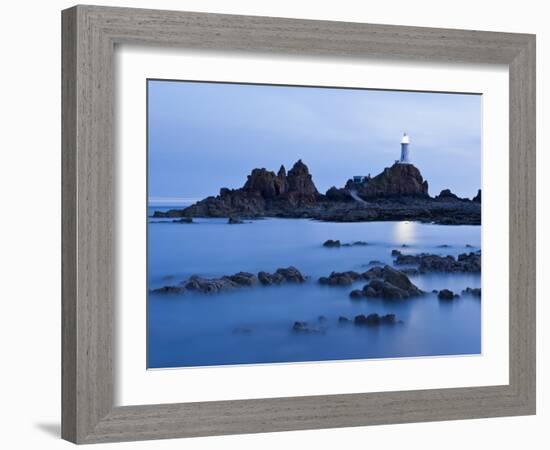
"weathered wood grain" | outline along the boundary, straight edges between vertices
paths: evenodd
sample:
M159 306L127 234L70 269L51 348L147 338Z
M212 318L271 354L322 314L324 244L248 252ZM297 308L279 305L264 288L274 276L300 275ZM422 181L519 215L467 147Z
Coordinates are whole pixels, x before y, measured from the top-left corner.
M533 35L366 24L86 6L77 6L62 12L62 84L62 175L63 234L62 327L63 380L62 397L62 434L65 439L78 443L167 438L291 430L528 414L535 413L535 39ZM426 61L507 64L510 75L510 384L503 386L233 401L113 407L113 375L114 253L114 170L115 152L113 134L113 47L120 42L190 48L205 51L252 52L336 58L376 58Z

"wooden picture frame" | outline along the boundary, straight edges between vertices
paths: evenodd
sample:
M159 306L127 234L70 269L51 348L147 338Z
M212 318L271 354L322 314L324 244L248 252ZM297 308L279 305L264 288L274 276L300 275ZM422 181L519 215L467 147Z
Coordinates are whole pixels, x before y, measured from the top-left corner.
M535 35L242 16L89 6L76 6L62 12L62 210L62 438L77 443L87 443L358 426L380 424L535 414ZM509 68L510 103L509 132L510 265L509 294L509 385L408 391L114 407L113 397L113 329L115 268L113 259L114 225L113 53L116 45L125 43L201 49L357 58L387 58L423 61L504 64Z

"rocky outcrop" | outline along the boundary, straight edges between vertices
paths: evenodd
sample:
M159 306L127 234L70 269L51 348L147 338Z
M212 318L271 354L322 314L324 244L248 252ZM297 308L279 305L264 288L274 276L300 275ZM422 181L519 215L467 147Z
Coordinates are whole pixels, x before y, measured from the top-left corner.
M481 273L481 251L459 254L457 258L451 255L446 256L442 256L434 254L427 254L425 253L413 255L409 254L402 254L399 250L394 250L391 255L397 258L394 261L395 265L416 265L419 273L438 272L445 272L450 273L454 272L477 273Z
M276 272L271 274L263 271L258 273L258 278L261 284L266 285L280 284L285 282L296 283L301 283L305 282L305 278L298 269L292 266L287 267L289 268L280 268L276 270Z
M326 199L330 201L341 202L349 202L353 201L353 197L349 193L348 188L337 188L333 186L327 190L325 194Z
M343 243L342 244L340 240L335 240L329 239L323 243L323 247L334 248L344 247L361 246L367 246L368 244L367 242L363 241L356 241L349 243Z
M364 279L372 280L360 290L355 290L350 293L350 297L356 299L366 297L377 297L387 299L404 299L425 294L424 292L411 282L407 275L387 265L383 267L373 267L362 275Z
M215 294L240 288L247 287L251 287L260 283L265 286L281 284L286 282L291 283L303 283L306 279L299 270L292 266L285 268L279 268L272 274L261 271L257 275L247 272L239 272L233 275L226 275L219 278L206 278L196 275L191 276L188 280L177 285L169 286L165 286L157 289L151 290L151 294L182 294L188 291L205 294Z
M359 280L363 278L361 274L357 272L353 271L348 271L344 272L333 272L327 277L319 277L319 283L323 285L336 286L349 286L354 282Z
M413 164L395 164L374 177L365 177L361 183L356 183L349 179L344 188L331 187L324 196L318 192L307 166L299 159L287 173L283 165L277 173L263 168L254 168L243 186L237 189L221 188L218 195L208 197L184 209L166 211L156 211L153 216L175 218L190 217L226 217L255 218L262 217L311 218L324 221L343 222L394 221L410 220L449 225L467 224L479 225L481 220L480 194L472 201L465 199L458 201L456 196L449 191L444 191L435 199L428 196L428 183L423 179L419 170Z
M447 289L443 289L438 292L438 299L443 300L452 300L459 297L457 296L459 295L454 294L454 292L450 290Z
M477 203L481 203L481 189L479 189L478 192L475 197L472 198L472 201Z
M357 191L359 196L364 199L396 197L410 196L413 197L428 197L428 183L423 178L419 170L412 164L396 164L388 168L385 168L383 172L361 184Z
M384 324L391 324L391 325L396 323L396 318L395 314L391 314L381 315L374 313L366 316L362 314L355 317L354 322L355 325L364 326L376 326Z
M435 197L435 200L442 201L468 201L468 199L463 199L459 197L455 194L449 189L445 189L441 191L439 195Z
M286 209L310 207L323 197L317 190L307 166L299 159L287 174L283 165L276 174L264 168L257 168L253 169L242 188L238 189L221 188L218 197L208 197L183 210L173 210L166 212L155 212L154 217L202 216L209 217L228 217L232 216L249 217L256 217L265 215L271 210L279 208Z

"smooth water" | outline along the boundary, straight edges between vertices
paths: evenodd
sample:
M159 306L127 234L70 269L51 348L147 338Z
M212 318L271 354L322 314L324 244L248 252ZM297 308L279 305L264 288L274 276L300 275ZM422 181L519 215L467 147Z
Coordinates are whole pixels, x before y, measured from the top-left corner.
M239 225L228 225L226 219L196 219L194 224L177 224L167 220L150 218L148 228L148 273L150 289L177 283L195 274L207 277L217 277L243 271L256 273L261 270L273 272L278 268L293 265L310 278L304 284L245 288L222 294L206 295L187 293L180 296L148 295L148 368L239 364L469 354L479 354L481 350L481 308L479 299L465 296L453 301L439 301L435 294L402 301L374 299L351 300L348 295L351 290L362 287L364 280L351 287L331 287L318 285L317 279L333 271L368 270L371 259L392 265L391 250L397 248L406 253L426 252L452 255L480 249L480 226L444 226L406 222L331 223L302 219L265 219ZM428 274L410 278L424 291L447 288L458 292L467 287L481 287L480 274ZM338 324L338 316L352 317L370 313L394 313L402 323L391 326L365 327ZM294 321L305 321L317 327L318 316L326 316L325 332L306 334L292 332ZM366 241L368 246L325 248L321 244L328 239L339 239L343 242Z

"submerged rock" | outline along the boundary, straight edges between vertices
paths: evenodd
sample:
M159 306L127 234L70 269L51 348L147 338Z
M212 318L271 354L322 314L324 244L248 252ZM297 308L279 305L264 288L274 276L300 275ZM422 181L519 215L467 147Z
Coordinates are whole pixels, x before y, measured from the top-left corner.
M368 244L367 242L363 241L354 241L356 242L342 244L343 247L362 246L367 246Z
M456 297L458 297L453 292L453 291L446 289L441 289L438 294L438 298L441 300L452 300Z
M185 292L185 288L182 286L163 286L163 287L151 290L150 292L153 294L182 294Z
M177 223L186 224L193 223L193 218L191 217L183 217L179 219L172 220L173 223Z
M296 333L321 333L326 331L322 328L311 326L306 322L304 321L295 321L292 327L292 331Z
M375 326L385 324L396 324L396 318L395 314L387 314L382 316L378 314L374 313L366 316L362 314L355 317L354 320L354 324L360 326Z
M244 222L244 221L236 217L234 217L230 216L228 219L228 224L243 224Z
M468 287L462 291L462 294L465 294L481 298L481 288L472 288Z

